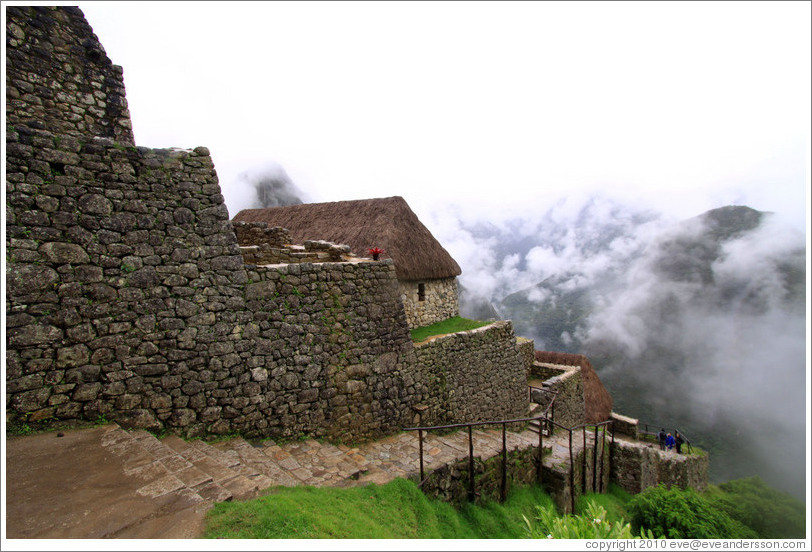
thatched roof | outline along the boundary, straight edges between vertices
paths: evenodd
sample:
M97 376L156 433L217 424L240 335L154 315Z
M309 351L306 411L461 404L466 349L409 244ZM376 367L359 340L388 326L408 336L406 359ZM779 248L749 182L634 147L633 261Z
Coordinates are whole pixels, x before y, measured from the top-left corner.
M380 257L393 259L398 280L416 280L446 278L461 274L461 268L420 221L402 197L396 197L296 205L242 210L234 217L233 221L254 222L267 222L271 227L280 226L289 230L292 242L300 244L307 240L324 240L339 244L349 245L354 253L368 257L368 249L374 247L383 248L384 254Z
M535 350L535 358L537 362L573 366L579 366L581 370L584 393L585 423L599 423L610 419L613 406L613 399L602 383L587 357L583 355Z

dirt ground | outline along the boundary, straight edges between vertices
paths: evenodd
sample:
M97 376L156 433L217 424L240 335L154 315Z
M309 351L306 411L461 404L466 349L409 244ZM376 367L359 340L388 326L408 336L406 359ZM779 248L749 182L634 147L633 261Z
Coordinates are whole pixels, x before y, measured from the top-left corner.
M198 537L202 534L205 512L210 505L184 504L182 499L152 499L138 495L135 491L143 483L124 475L123 461L106 450L101 444L104 426L85 429L70 429L40 434L7 438L5 443L6 465L6 539L121 538L129 539L176 538L185 539Z

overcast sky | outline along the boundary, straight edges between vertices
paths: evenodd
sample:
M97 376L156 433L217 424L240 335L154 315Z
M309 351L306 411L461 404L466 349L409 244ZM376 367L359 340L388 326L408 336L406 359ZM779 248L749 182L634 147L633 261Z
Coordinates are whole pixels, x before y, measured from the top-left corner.
M810 140L810 2L516 2L290 2L78 2L114 64L122 65L137 145L152 147L210 147L231 216L252 203L252 191L238 176L274 162L282 166L311 202L403 195L417 212L455 203L466 213L499 217L531 210L544 211L561 195L600 190L620 198L639 200L683 218L729 203L778 212L802 226L807 217Z

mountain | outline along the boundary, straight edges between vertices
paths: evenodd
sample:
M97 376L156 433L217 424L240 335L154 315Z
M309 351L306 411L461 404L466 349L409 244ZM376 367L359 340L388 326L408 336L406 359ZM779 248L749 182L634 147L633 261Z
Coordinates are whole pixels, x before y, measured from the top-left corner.
M804 486L804 441L795 437L805 429L805 332L806 264L805 235L782 224L774 215L743 206L726 206L677 222L596 199L564 219L549 211L537 221L516 224L488 233L480 226L478 238L495 252L490 296L478 299L480 311L488 301L501 318L513 320L516 333L536 340L536 348L587 355L615 400L615 410L649 423L677 427L713 454L711 478L719 480L759 474L776 487L797 493ZM477 273L470 276L473 284L466 283L464 263L462 284L476 290ZM460 309L465 314L470 305L463 296Z

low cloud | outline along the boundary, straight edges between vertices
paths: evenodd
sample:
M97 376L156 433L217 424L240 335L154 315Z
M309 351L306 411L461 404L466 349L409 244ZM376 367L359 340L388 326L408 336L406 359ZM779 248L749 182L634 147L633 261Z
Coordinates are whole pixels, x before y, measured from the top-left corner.
M500 221L463 221L447 210L442 225L431 229L464 269L459 281L468 291L489 299L505 318L513 318L517 333L535 339L537 348L546 348L541 332L549 330L529 321L561 320L555 340L559 347L589 355L616 400L617 410L649 422L681 424L689 437L715 449L712 470L722 480L759 473L771 484L788 491L802 489L805 475L803 438L805 414L805 235L774 216L743 210L732 212L745 218L741 232L716 220L710 227L702 217L676 222L663 215L616 202L605 196L562 200L536 215ZM508 305L502 300L519 291L523 294Z

